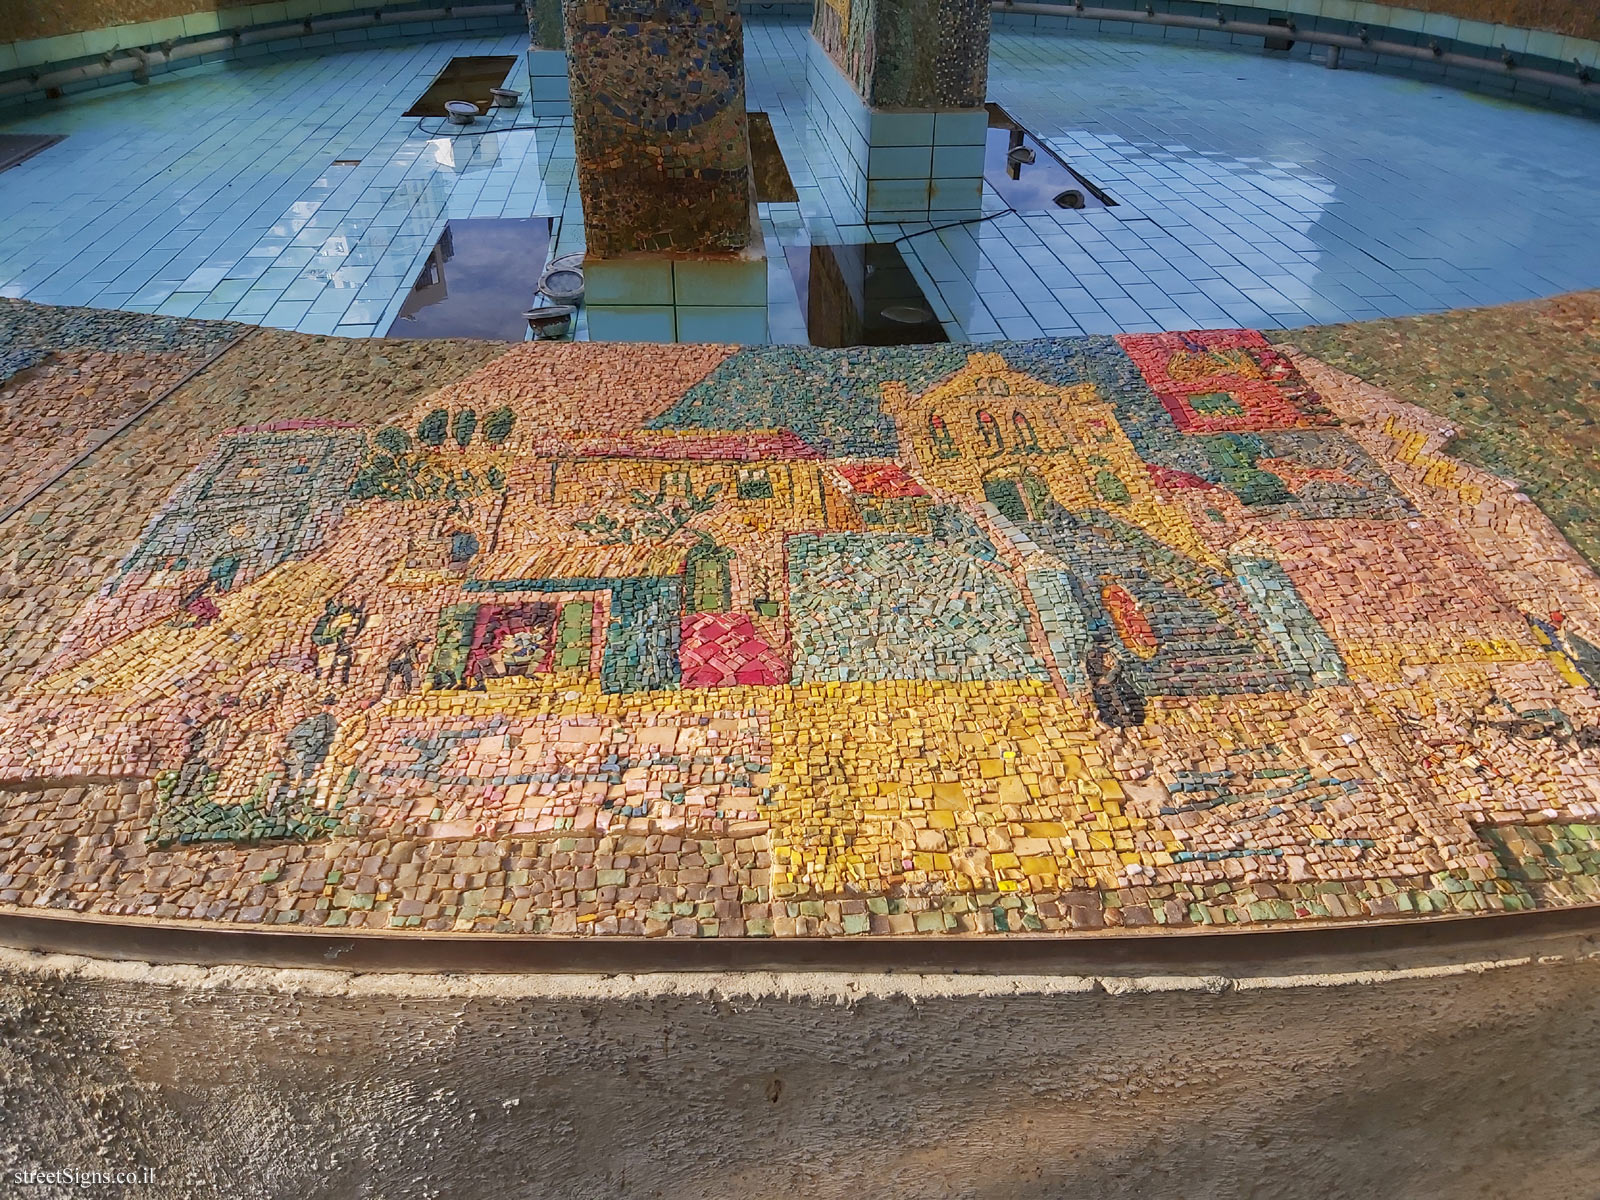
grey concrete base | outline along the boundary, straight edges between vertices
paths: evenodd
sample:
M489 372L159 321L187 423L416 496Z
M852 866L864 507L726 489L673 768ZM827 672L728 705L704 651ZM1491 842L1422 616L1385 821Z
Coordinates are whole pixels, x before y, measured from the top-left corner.
M1056 1200L1061 1199L1459 1200L1490 1197L1589 1200L1600 1165L1600 1068L1590 1050L1600 1032L1600 960L1580 937L1508 948L1506 959L1321 971L1291 976L750 974L353 976L337 970L155 967L0 950L0 1133L6 1173L38 1167L156 1168L156 1183L116 1193L151 1200L297 1196L713 1200L790 1195L813 1200Z

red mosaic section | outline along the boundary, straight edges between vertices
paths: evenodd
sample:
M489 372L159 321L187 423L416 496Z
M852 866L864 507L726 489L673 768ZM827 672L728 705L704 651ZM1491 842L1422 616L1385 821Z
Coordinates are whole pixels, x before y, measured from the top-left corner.
M1146 464L1146 469L1152 484L1158 489L1165 492L1186 490L1215 491L1220 486L1201 477L1188 472L1155 464Z
M838 471L856 493L875 498L890 499L924 497L928 495L927 491L899 465L891 463L838 464Z
M683 688L735 686L778 686L789 682L789 668L782 655L762 639L749 616L733 613L703 613L684 616L679 653Z
M1258 331L1212 330L1177 333L1119 335L1117 339L1182 432L1193 434L1272 431L1338 424L1314 389L1300 375L1291 362L1272 348Z

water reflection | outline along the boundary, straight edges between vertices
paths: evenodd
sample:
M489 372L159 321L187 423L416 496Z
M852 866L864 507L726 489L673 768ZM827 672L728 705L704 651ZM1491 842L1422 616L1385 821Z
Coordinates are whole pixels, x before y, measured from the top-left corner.
M785 252L806 319L810 344L825 347L905 345L948 342L948 336L896 245L885 243L791 246Z
M510 341L523 341L528 327L521 313L531 305L548 255L552 224L551 217L513 219L470 219L450 221L429 255L387 336L414 338L469 337Z
M1063 208L1103 208L1115 202L1091 182L1073 170L1047 147L1032 136L998 104L987 104L989 119L985 155L985 180L1010 207L1019 212L1051 211Z

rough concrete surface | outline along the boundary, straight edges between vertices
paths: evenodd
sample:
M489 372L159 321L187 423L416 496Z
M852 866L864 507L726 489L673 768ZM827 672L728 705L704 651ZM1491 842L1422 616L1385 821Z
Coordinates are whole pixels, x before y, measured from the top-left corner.
M83 1195L84 1189L18 1188L11 1172L30 1167L157 1167L157 1183L115 1193L135 1197L661 1197L1113 1198L1594 1197L1600 1155L1600 1085L1591 1048L1600 1032L1600 960L1589 947L1492 963L1280 978L812 975L415 976L141 966L0 950L0 1194Z

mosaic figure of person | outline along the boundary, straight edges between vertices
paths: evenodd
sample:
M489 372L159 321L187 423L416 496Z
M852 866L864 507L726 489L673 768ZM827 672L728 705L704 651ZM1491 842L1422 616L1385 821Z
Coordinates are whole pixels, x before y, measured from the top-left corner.
M337 733L338 723L330 709L337 697L330 695L323 698L321 710L307 716L290 729L285 739L283 802L287 802L301 795L308 787L312 786Z
M226 718L220 715L191 728L186 738L184 757L179 769L173 792L174 799L202 800L209 779L225 746L226 740Z
M174 627L185 628L195 628L207 626L220 616L220 608L211 594L217 587L216 580L208 579L184 595L180 603L180 612L171 622Z
M1549 620L1542 620L1529 614L1525 617L1537 640L1544 648L1568 682L1578 686L1595 687L1600 684L1600 649L1578 634L1567 624L1565 614L1559 610L1550 611Z
M348 684L354 659L354 642L366 625L367 617L361 606L341 604L331 600L326 602L325 611L314 628L311 637L317 660L312 677L332 682L336 671L340 674L340 684Z
M394 681L399 679L402 695L415 691L417 675L423 651L427 644L425 639L405 642L391 657L387 662L383 690L383 694L387 696Z
M1142 725L1146 717L1146 699L1127 675L1124 657L1103 642L1091 647L1087 656L1086 665L1091 694L1098 716L1108 726L1119 728Z

